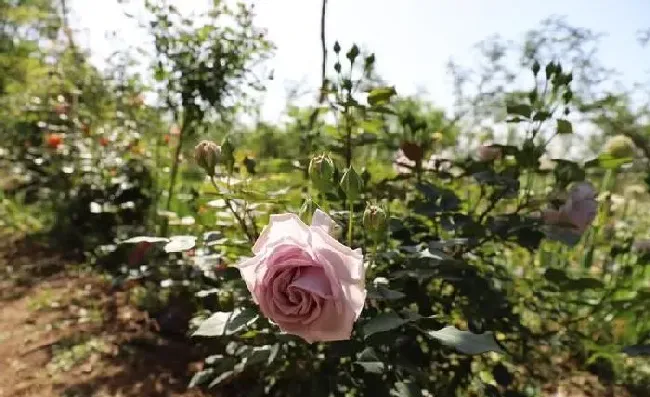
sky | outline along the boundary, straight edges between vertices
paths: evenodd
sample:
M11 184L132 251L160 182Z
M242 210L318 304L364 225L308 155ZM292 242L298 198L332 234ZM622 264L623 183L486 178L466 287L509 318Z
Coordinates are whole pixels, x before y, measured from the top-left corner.
M398 93L407 95L424 91L436 105L450 109L453 103L453 87L445 66L451 58L464 66L473 66L472 45L496 33L507 39L520 40L524 32L537 27L542 19L552 15L565 16L571 25L595 30L606 34L601 43L599 57L605 65L620 71L620 81L628 87L636 82L650 79L650 49L642 49L636 39L638 30L650 28L650 0L547 0L543 1L485 0L328 0L326 31L329 49L337 39L345 50L354 43L375 53L377 69L382 78L395 85ZM302 83L314 88L320 84L320 18L321 0L257 0L256 5L257 25L268 30L268 35L278 48L269 66L274 70L274 80L268 82L263 104L263 117L271 122L279 119L286 106L286 93L293 84ZM116 0L71 0L71 25L77 30L80 44L91 50L93 63L102 68L106 58L117 49L147 42L147 35L126 17ZM211 0L169 0L187 13L203 10ZM109 38L109 32L116 32L115 36Z

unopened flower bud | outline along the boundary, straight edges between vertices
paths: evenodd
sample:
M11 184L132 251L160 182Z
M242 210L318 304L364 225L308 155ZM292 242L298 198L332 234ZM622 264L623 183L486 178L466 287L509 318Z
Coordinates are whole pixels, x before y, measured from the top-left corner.
M333 180L335 169L334 161L327 155L324 154L319 156L314 157L310 162L308 170L309 177L314 187L322 192L329 192L333 186L334 180Z
M235 149L229 138L225 137L222 142L221 147L221 151L222 161L228 173L232 173L234 169L235 159L234 155Z
M312 216L318 207L316 203L315 204L311 198L307 198L303 203L299 211L299 216L302 221L307 224L311 223Z
M205 140L199 143L195 148L195 159L198 165L205 170L209 177L214 176L216 166L219 161L221 154L221 148L215 143L211 141Z
M363 188L363 182L361 178L352 166L345 171L342 177L340 182L340 186L342 190L345 194L348 200L353 201L357 199L361 193Z
M249 174L254 175L256 172L256 161L254 158L246 156L242 162L246 169Z
M376 205L369 205L365 210L363 216L363 225L366 230L372 234L375 235L382 233L386 229L387 217L385 211L380 207Z
M604 152L610 155L614 158L625 158L634 157L636 148L634 142L628 137L624 135L618 135L609 139L605 145Z

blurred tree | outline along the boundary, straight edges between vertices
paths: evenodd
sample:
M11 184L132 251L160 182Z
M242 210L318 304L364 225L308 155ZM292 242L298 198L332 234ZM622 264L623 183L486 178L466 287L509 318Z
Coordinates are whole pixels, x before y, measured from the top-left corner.
M615 71L603 66L598 57L598 48L602 34L589 29L572 26L564 17L550 17L543 20L538 28L532 29L525 34L522 41L514 42L495 35L475 45L480 57L479 66L475 68L464 68L451 60L448 66L454 80L456 103L456 116L462 119L464 138L471 142L473 138L486 132L493 137L493 127L506 118L506 103L520 100L529 96L530 92L521 90L522 84L527 86L527 76L522 75L522 70L531 70L536 62L543 68L536 79L540 83L545 71L544 67L550 62L561 63L565 71L571 72L571 94L573 102L577 104L588 104L599 100L608 89L606 83ZM522 135L514 125L506 126L509 142L520 140ZM551 94L542 83L534 95ZM543 131L538 137L547 139L554 131Z
M154 78L158 84L160 97L180 130L169 177L166 208L170 209L184 143L187 137L194 134L200 123L211 120L228 125L243 99L251 90L258 91L264 89L251 68L268 57L273 45L265 38L265 32L253 25L253 7L240 3L233 8L217 0L204 16L191 19L185 17L173 5L145 2L151 17L149 24L150 33L154 40L155 50Z

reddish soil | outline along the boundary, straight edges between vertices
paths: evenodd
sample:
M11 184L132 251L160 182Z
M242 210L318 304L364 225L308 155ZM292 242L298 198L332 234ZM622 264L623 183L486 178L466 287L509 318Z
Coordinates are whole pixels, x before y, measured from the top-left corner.
M0 235L0 375L0 397L74 397L199 397L207 395L197 390L187 390L187 385L193 373L200 368L201 360L184 341L166 341L154 333L155 325L146 315L129 304L125 293L111 291L109 282L96 274L80 269L44 247L25 238L10 237Z

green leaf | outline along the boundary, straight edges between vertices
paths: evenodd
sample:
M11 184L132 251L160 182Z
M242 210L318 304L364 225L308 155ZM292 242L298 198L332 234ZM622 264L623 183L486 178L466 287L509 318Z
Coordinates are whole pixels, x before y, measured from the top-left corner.
M628 355L633 357L640 356L650 356L650 345L633 345L631 346L623 347L622 352Z
M555 268L550 268L545 271L544 277L558 286L559 290L564 292L581 291L588 289L600 289L604 287L603 282L597 279L588 277L576 278L572 278L567 275L564 270Z
M390 393L398 397L422 397L422 391L420 387L416 384L410 381L404 381L395 383L396 394Z
M472 355L479 354L491 351L503 353L503 351L496 342L492 332L485 332L481 334L477 334L467 331L462 331L452 326L448 326L438 331L429 331L428 335L447 346L453 347L460 352L465 354Z
M224 381L231 377L235 372L232 370L228 371L226 371L222 373L213 380L207 387L212 388L220 384Z
M234 334L253 322L257 319L257 314L251 309L236 309L232 312L214 312L209 318L202 322L198 328L193 334L193 336L206 336L210 337L228 335Z
M354 137L354 142L355 146L362 146L376 143L377 141L377 135L373 133L368 132L364 132Z
M138 236L123 241L120 243L125 244L135 244L143 242L154 243L168 242L169 240L170 239L160 237Z
M558 134L569 134L573 133L572 123L567 120L562 119L558 119L557 122L557 130Z
M541 228L545 236L549 239L554 241L558 241L570 247L574 246L580 242L582 235L569 228L558 226L548 225Z
M550 118L551 116L552 115L548 112L544 111L539 111L538 113L537 111L533 118L534 121L544 121Z
M225 334L226 327L228 322L233 314L233 312L214 312L209 318L202 322L197 330L193 334L193 336L221 336Z
M363 328L363 332L366 337L379 332L384 332L392 330L397 328L407 323L408 321L398 316L398 314L394 312L386 312L388 313L383 313L375 317L366 323Z
M560 269L553 268L549 268L545 270L544 276L547 280L555 283L559 283L564 282L569 279L564 270Z
M236 309L233 313L226 326L226 334L233 334L241 330L252 323L257 320L258 316L257 312L254 309L248 308L247 309L239 310Z
M506 110L509 115L516 115L528 118L530 117L532 110L530 105L524 104L511 104L506 106Z
M384 105L376 105L369 109L373 112L381 114L385 114L396 115L396 112L392 109Z
M376 374L380 374L384 373L385 369L385 365L377 356L373 348L371 347L366 347L359 355L355 363L363 368L366 372Z
M375 88L368 92L367 101L371 106L387 104L394 95L396 95L396 91L394 86L387 86L385 87L381 87Z
M603 282L597 279L588 277L583 277L576 279L572 279L560 288L564 291L580 291L588 289L602 289L604 286Z
M206 383L214 374L214 369L210 368L208 368L204 370L196 373L194 375L190 381L188 388L193 388L201 385Z
M275 349L275 354L273 354L273 360L277 354L277 349L279 349L279 345L277 344L273 346L269 345L253 347L245 356L245 366L259 364L265 362L269 363L273 352Z
M211 374L214 378L208 387L211 388L217 385L228 378L234 373L233 369L237 361L232 357L226 357L218 355L208 357L205 361L206 365L212 365L212 367L208 369L211 370Z
M585 163L585 168L590 168L599 167L605 169L616 169L623 165L631 163L634 159L630 157L620 158L614 157L608 153L603 153L596 158Z
M573 162L561 159L552 159L557 165L553 171L556 178L558 182L566 184L576 181L581 181L585 179L585 173L583 169L581 169L579 165Z
M168 74L161 68L156 68L154 72L154 79L159 82L163 81L164 80L168 77Z
M381 285L375 287L370 285L367 289L368 299L384 300L396 300L401 299L405 297L404 293L400 291L393 290Z
M168 253L176 253L186 251L191 249L195 247L196 243L197 237L193 236L172 236L168 242L165 247L165 251Z
M358 126L366 132L372 133L376 134L381 132L382 130L383 124L382 120L378 119L374 119L370 120L360 120Z

